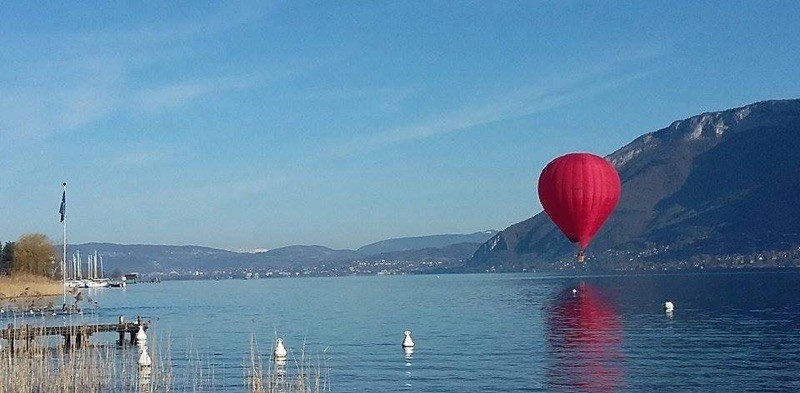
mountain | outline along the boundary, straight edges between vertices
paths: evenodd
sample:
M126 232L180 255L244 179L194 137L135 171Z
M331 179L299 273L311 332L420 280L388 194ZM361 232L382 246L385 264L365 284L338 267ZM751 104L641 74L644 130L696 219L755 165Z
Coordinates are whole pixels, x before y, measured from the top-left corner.
M453 262L469 259L473 254L481 245L481 243L458 243L449 245L442 247L433 247L429 248L408 250L387 252L373 255L366 257L366 259L377 260L375 259L396 260L400 260L423 261L436 259L437 260L447 260Z
M125 245L106 243L87 243L69 246L70 254L78 252L84 257L96 251L102 256L105 270L109 272L115 268L119 268L125 271L139 271L143 272L176 270L180 271L191 270L205 271L250 268L273 268L278 269L299 268L332 262L356 259L358 255L354 250L335 250L321 246L289 246L258 253L239 253L223 250L198 246L140 245Z
M96 250L103 259L105 271L109 273L115 268L119 268L125 271L166 271L177 269L186 268L196 263L206 266L220 266L233 259L240 254L224 250L198 246L141 245L124 245L108 243L87 243L75 245L69 245L68 250L70 254L79 252L84 261L86 255L93 254ZM57 255L61 255L61 245L57 249Z
M199 246L142 245L126 245L106 243L92 243L69 245L68 252L72 254L79 252L83 259L96 251L101 255L106 273L118 268L126 272L138 271L143 273L176 271L185 274L197 271L273 270L290 271L302 271L309 270L319 272L323 266L326 271L357 271L346 269L353 265L385 264L386 259L397 264L432 262L450 265L463 264L485 240L494 235L498 231L488 231L464 235L450 234L386 240L359 248L369 251L365 253L353 250L338 250L316 245L294 245L261 252L246 252L242 253ZM62 246L58 246L56 252L60 255ZM423 271L421 267L414 271Z
M252 267L272 267L276 268L305 267L334 262L346 261L354 259L359 256L357 252L352 250L335 250L327 247L315 245L311 246L294 245L270 250L262 253L244 254L239 254L237 259L246 262L243 264Z
M496 234L495 229L469 234L447 234L426 236L398 238L385 240L363 246L357 250L358 253L367 256L402 251L441 248L462 243L483 243Z
M785 252L800 244L800 130L800 99L766 101L719 112L711 112L674 122L670 126L644 135L606 157L618 169L622 182L622 194L616 210L589 246L589 252L594 253L597 264L623 269L641 263L661 263L692 258L707 261L719 260L724 256ZM559 259L567 261L576 250L557 229L544 212L527 220L510 226L484 243L473 256L469 267L476 269L498 265L511 270L527 267L546 269Z

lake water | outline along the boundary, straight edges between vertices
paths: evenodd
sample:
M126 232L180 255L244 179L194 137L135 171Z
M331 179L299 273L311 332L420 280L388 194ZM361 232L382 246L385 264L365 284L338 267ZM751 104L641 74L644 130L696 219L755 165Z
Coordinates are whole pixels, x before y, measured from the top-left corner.
M576 277L504 274L421 276L391 276L171 282L132 285L127 288L93 290L91 294L101 307L87 319L112 322L121 314L151 318L150 339L169 343L172 360L178 373L197 373L199 363L217 391L244 391L244 364L248 363L251 338L255 337L267 363L273 338L283 337L288 350L299 358L305 342L305 356L316 364L322 358L332 392L372 391L455 392L467 391L620 392L659 391L800 391L800 272L768 272ZM405 354L401 347L405 329L411 330L416 344L413 354ZM676 304L673 314L665 313L663 305L668 300ZM93 340L114 341L114 334L93 336Z

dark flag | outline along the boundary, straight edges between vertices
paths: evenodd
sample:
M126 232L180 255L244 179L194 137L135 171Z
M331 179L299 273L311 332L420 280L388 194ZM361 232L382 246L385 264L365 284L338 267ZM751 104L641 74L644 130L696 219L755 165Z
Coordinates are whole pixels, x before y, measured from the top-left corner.
M66 205L65 200L66 191L63 191L62 195L62 199L59 211L60 215L60 222L64 222L65 216L65 209Z

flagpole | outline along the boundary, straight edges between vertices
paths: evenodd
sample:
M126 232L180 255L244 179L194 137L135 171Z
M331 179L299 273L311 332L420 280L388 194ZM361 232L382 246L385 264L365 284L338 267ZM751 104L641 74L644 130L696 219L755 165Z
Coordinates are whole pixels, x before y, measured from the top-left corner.
M63 224L63 244L62 267L62 276L63 298L63 304L66 305L66 284L65 277L66 271L67 239L67 235L66 229L67 225L66 214L65 202L66 194L66 183L63 183L62 205L60 210L61 214L61 220Z

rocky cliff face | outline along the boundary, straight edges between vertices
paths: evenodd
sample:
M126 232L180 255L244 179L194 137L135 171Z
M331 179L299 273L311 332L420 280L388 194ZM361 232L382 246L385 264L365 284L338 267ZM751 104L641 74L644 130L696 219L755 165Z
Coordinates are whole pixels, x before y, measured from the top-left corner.
M622 181L622 194L618 207L589 247L590 252L612 254L622 251L633 252L660 250L662 257L680 258L699 253L722 254L785 247L800 242L800 110L800 99L761 102L721 112L706 113L673 123L668 127L644 135L605 158L616 166ZM482 245L474 255L471 263L473 267L499 263L508 266L526 265L532 266L568 256L576 250L543 212L529 219L510 226Z

